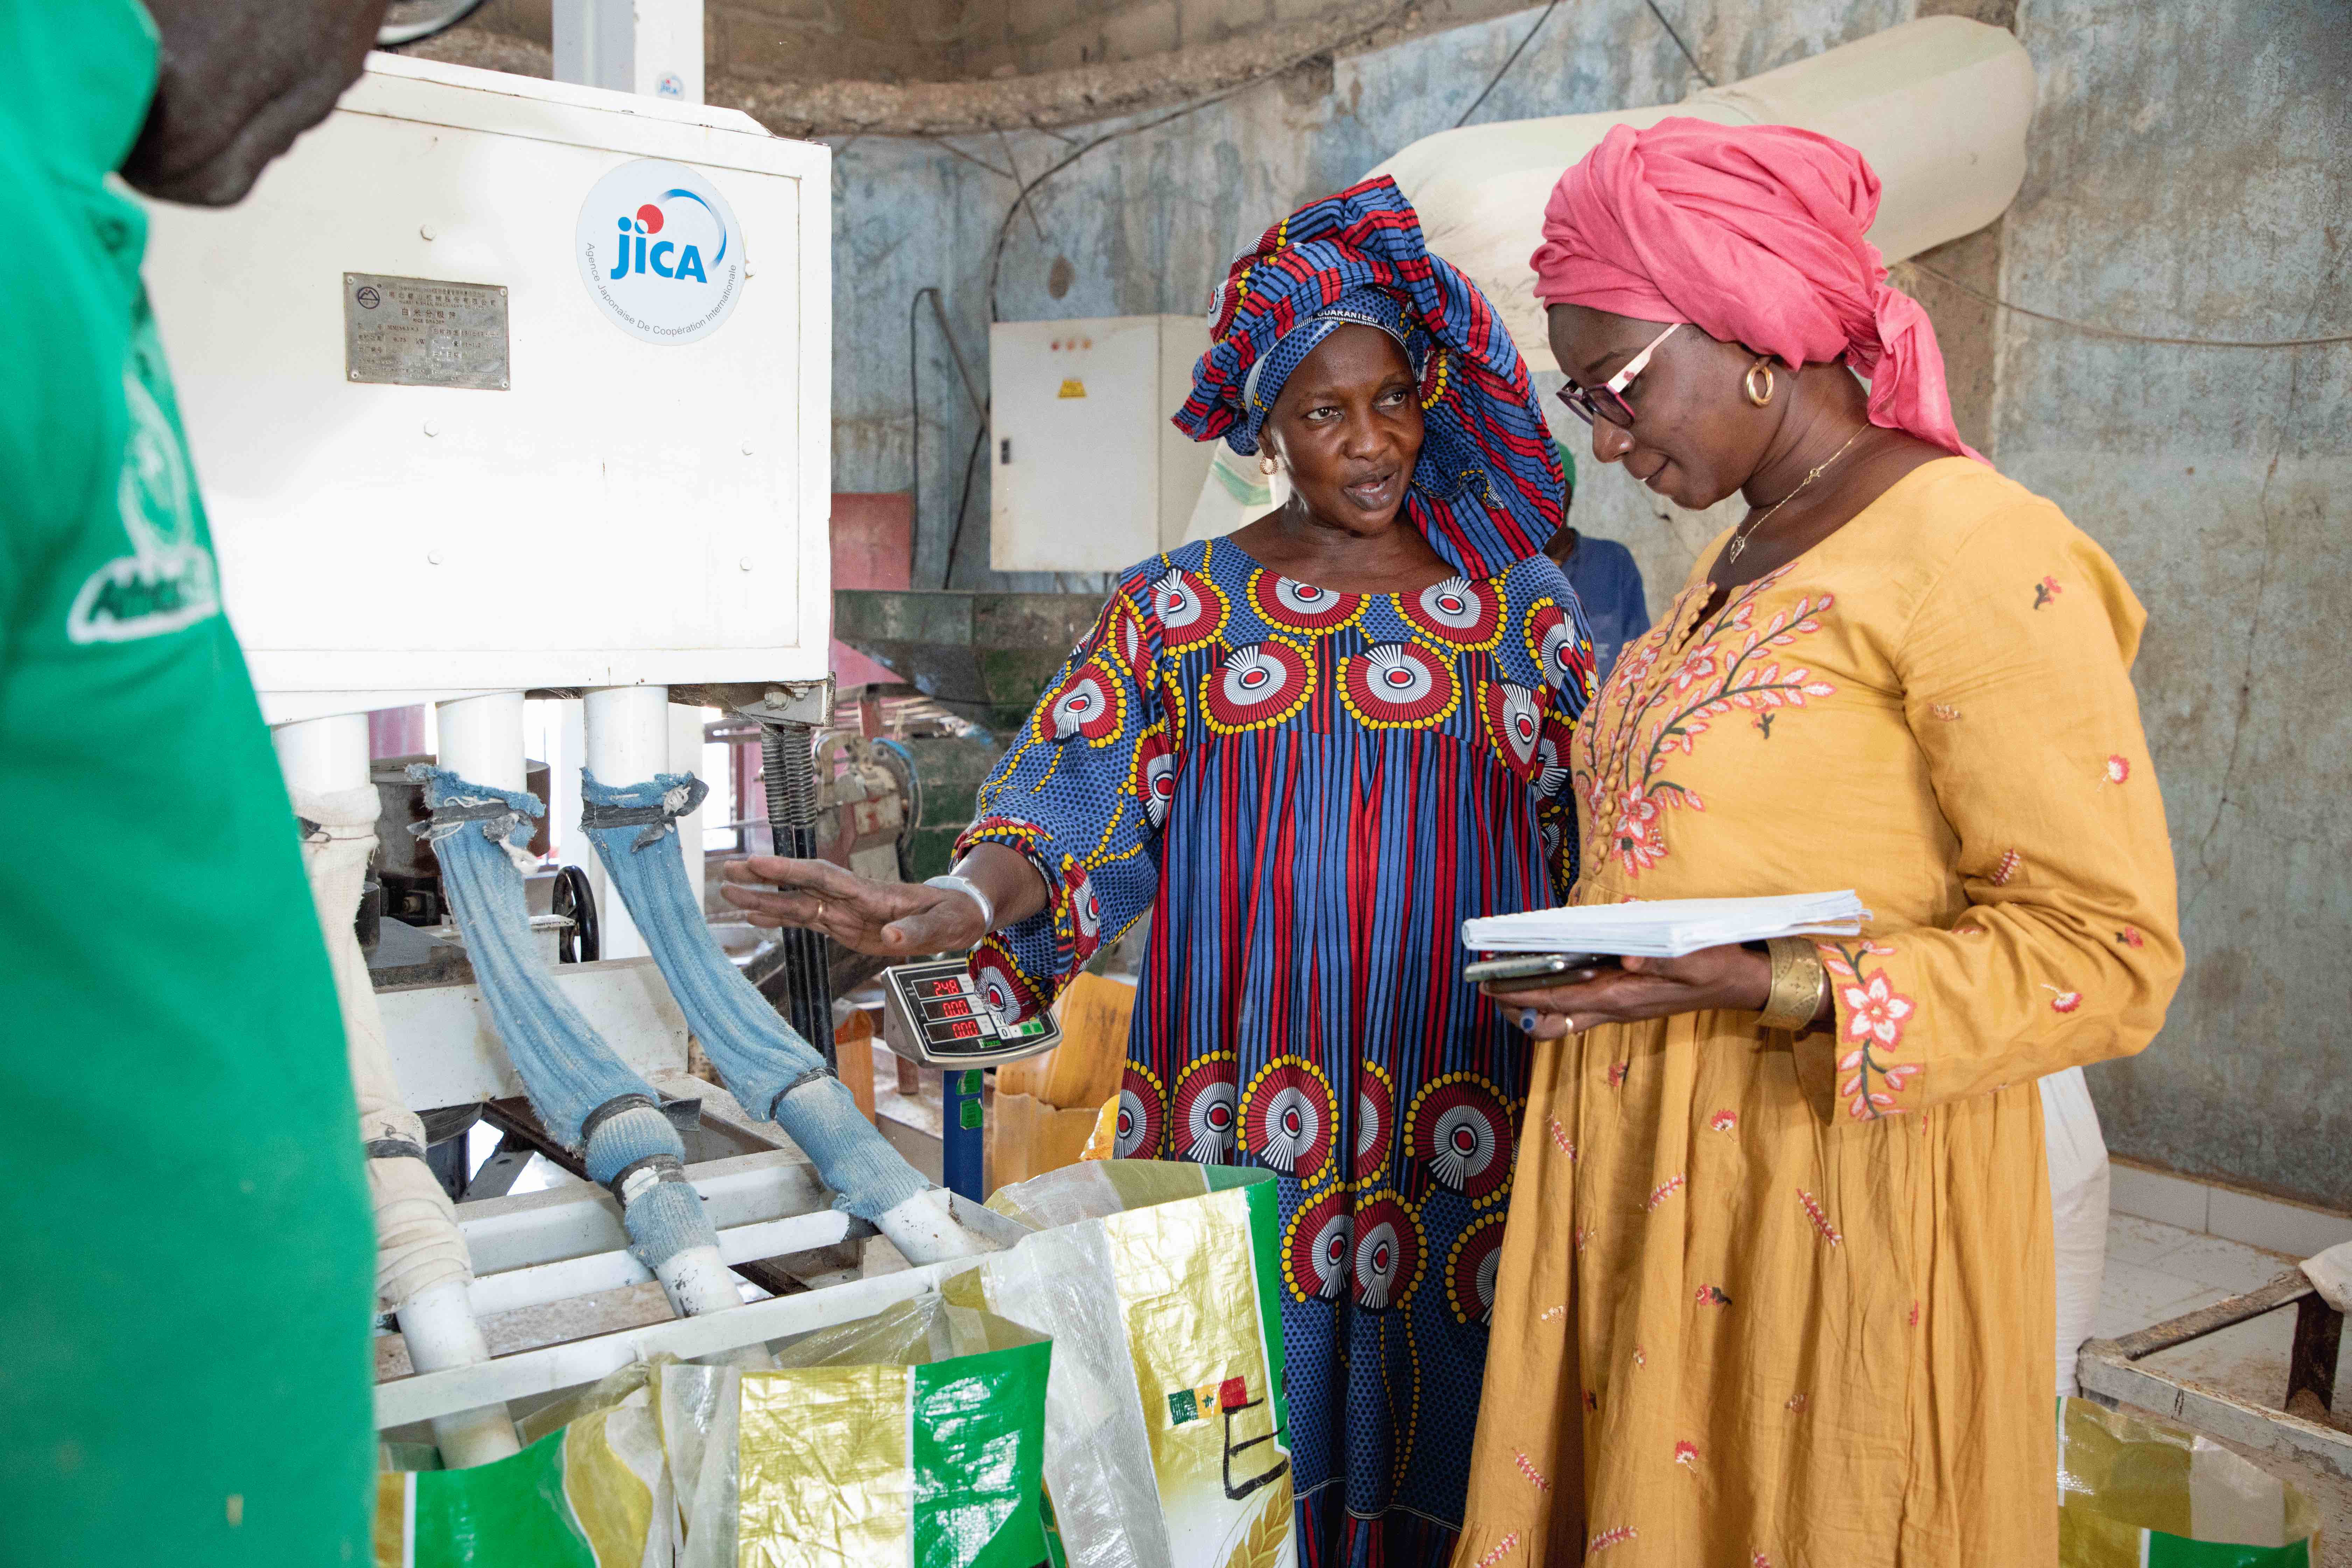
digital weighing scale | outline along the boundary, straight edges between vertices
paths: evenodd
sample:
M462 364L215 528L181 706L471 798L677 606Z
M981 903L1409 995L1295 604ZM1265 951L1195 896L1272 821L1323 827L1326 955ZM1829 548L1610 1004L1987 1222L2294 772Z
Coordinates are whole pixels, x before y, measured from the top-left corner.
M970 976L966 961L957 957L885 969L880 978L884 999L884 1042L900 1058L945 1071L941 1142L943 1183L952 1191L975 1202L982 1202L983 1121L981 1068L1027 1058L1058 1045L1062 1035L1049 1013L1043 1012L1019 1024L1006 1025L997 1017Z

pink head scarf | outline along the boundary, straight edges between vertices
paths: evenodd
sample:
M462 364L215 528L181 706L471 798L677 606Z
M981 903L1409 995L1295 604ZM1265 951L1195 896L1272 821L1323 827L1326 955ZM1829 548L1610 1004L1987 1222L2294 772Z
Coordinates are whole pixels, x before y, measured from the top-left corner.
M1954 454L1985 460L1960 438L1954 423L1940 352L1927 314L1915 300L1888 287L1879 251L1864 237L1879 205L1880 182L1856 150L1820 134L1780 126L1727 127L1687 118L1668 118L1643 131L1620 125L1560 179L1546 208L1543 244L1532 257L1538 298L1644 320L1689 322L1718 340L1746 344L1793 366L1843 360L1870 381L1869 417L1877 426L1904 431Z

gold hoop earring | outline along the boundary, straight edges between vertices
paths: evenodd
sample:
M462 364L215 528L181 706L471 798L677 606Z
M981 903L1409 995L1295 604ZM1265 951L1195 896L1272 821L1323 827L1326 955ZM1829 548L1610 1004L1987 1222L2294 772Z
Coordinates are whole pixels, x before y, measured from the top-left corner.
M1278 464L1273 457L1262 454L1259 458L1259 467L1262 474L1270 477L1278 471Z
M1752 405L1760 408L1769 404L1775 391L1775 378L1769 356L1758 361L1748 368L1743 379L1746 395ZM1758 391L1755 377L1760 369L1764 378L1762 391Z

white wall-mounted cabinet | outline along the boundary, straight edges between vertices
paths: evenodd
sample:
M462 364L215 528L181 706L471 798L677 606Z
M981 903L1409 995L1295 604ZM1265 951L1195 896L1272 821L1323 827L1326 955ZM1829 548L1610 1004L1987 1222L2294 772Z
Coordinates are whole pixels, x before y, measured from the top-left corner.
M1207 345L1206 323L1198 316L1155 315L1055 321L999 322L991 327L992 460L991 566L998 571L1108 572L1120 570L1182 541L1210 464L1210 446L1192 441L1170 422L1190 388L1193 366Z

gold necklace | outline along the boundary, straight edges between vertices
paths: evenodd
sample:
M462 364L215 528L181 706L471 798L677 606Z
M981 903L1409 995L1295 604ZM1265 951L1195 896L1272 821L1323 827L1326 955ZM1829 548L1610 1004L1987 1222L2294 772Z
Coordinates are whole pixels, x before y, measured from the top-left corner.
M1770 517L1800 494L1840 458L1871 426L1866 422L1830 458L1811 470L1801 483L1779 502L1775 503L1736 532L1728 547L1726 561L1727 565L1735 563L1747 547L1748 538Z

